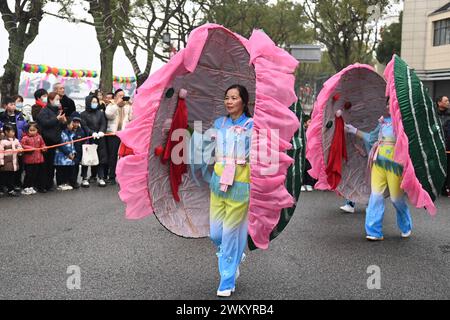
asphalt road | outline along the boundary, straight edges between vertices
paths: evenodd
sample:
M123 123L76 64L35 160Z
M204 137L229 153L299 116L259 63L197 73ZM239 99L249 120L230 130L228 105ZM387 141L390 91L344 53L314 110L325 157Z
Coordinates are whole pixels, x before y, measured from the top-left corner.
M137 221L125 221L123 204L118 200L117 187L95 188L16 198L0 198L0 299L214 299L219 280L214 249L209 239L184 239L167 232L153 216ZM332 193L316 191L302 194L296 213L285 231L273 242L268 250L251 252L242 267L234 299L450 299L450 198L438 199L438 217L432 218L423 210L413 209L414 230L411 239L402 239L396 226L393 208L389 203L385 218L385 241L375 243L367 242L364 237L364 210L361 206L356 214L341 214L337 209L342 201ZM380 289L368 289L368 267L374 265L380 268ZM67 272L69 266L79 266L81 289L68 289L66 280L75 273Z

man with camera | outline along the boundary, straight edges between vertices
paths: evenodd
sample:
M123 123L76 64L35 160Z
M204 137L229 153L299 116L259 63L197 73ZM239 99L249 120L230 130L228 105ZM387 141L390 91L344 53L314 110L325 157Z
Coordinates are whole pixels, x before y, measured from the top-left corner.
M122 89L118 89L114 94L114 101L106 107L105 114L108 121L107 128L107 133L115 133L124 129L131 120L132 118L132 106L130 102L130 97L125 97L125 93ZM106 141L108 149L109 161L109 177L106 184L115 184L116 172L116 168L118 157L118 152L120 144L120 139L116 136L108 136Z

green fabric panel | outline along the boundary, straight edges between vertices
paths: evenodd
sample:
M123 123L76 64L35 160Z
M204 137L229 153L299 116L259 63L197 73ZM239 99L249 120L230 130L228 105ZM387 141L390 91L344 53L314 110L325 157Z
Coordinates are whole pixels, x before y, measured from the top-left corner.
M289 193L294 197L296 204L290 208L286 208L282 209L279 222L270 235L270 240L275 239L282 232L289 222L295 212L297 201L299 199L305 165L306 139L303 123L304 116L300 101L297 101L297 103L293 104L290 108L296 115L300 123L300 129L295 133L291 142L293 148L286 153L295 160L288 169L286 181L285 185ZM250 250L254 250L257 249L252 240L251 237L248 237L248 245Z
M374 165L376 165L380 167L401 177L403 172L403 167L397 163L390 160L381 158L378 156L374 163Z
M394 69L395 83L396 91L402 117L402 121L404 129L409 141L409 154L411 158L416 176L423 187L434 201L438 195L443 184L444 184L445 174L441 169L446 167L445 147L439 133L439 121L437 117L437 112L427 92L423 89L423 85L413 70L400 58L396 55Z

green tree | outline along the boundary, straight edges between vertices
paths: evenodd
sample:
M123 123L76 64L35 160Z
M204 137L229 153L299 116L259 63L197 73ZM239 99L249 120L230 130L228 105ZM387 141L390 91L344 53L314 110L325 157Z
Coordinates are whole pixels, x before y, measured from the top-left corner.
M161 43L164 33L171 28L171 24L176 22L175 16L180 15L185 13L187 9L187 0L139 0L133 2L134 9L130 14L130 21L129 28L123 30L121 40L121 45L133 68L139 86L147 79L150 74L154 59L156 57L164 61L168 61L168 55L162 54L163 49ZM139 48L147 55L145 67L142 69L139 65L137 59Z
M0 0L0 12L4 22L4 26L8 33L9 37L8 59L4 67L4 73L0 80L0 90L2 97L16 95L18 92L21 70L24 58L25 51L34 40L38 34L39 30L39 25L43 15L43 7L45 1L39 0L15 0L14 12L10 9L6 0Z
M115 53L120 43L121 35L123 29L127 28L128 22L128 12L130 8L130 0L121 1L117 0L80 0L76 1L70 0L59 0L60 9L57 13L45 12L46 14L60 18L75 23L82 23L94 27L99 45L100 49L100 62L101 66L100 79L100 89L105 92L109 92L112 90L113 68L113 61ZM75 17L73 13L73 8L77 6L82 6L86 12L90 15L93 21Z
M305 15L303 6L295 1L284 0L280 0L275 3L270 3L265 0L253 0L245 1L241 0L219 1L210 0L203 4L206 21L220 24L241 35L248 38L255 29L263 29L277 45L287 48L290 44L307 43L312 41L313 32L307 26L307 20Z
M112 91L113 77L113 62L115 53L121 41L122 33L129 25L129 12L131 7L130 0L80 0L76 1L70 0L59 0L58 2L61 6L58 14L47 12L45 13L53 16L73 22L86 24L95 27L96 35L100 48L100 62L101 66L100 79L100 89L104 92L108 92ZM92 18L93 22L83 19L74 18L73 10L74 6L82 6ZM88 7L85 7L86 3Z
M402 22L403 14L401 13L399 22L390 24L387 28L384 28L381 32L381 39L382 39L377 48L376 51L377 60L383 64L387 64L391 59L393 54L396 54L400 56L401 52L402 27Z
M378 21L381 17L383 12L388 8L389 0L305 0L305 12L315 31L315 38L326 46L332 63L337 72L341 70L350 64L357 62L371 62L377 41L378 35Z

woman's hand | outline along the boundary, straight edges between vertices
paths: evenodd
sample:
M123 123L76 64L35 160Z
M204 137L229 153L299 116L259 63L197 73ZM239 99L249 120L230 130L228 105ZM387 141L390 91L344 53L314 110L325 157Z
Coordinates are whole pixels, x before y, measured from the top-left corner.
M68 122L67 121L67 119L64 113L60 112L58 116L57 115L57 120L61 122L62 123Z
M345 132L353 134L357 135L356 134L358 130L357 128L350 124L345 124L344 131L345 129Z

